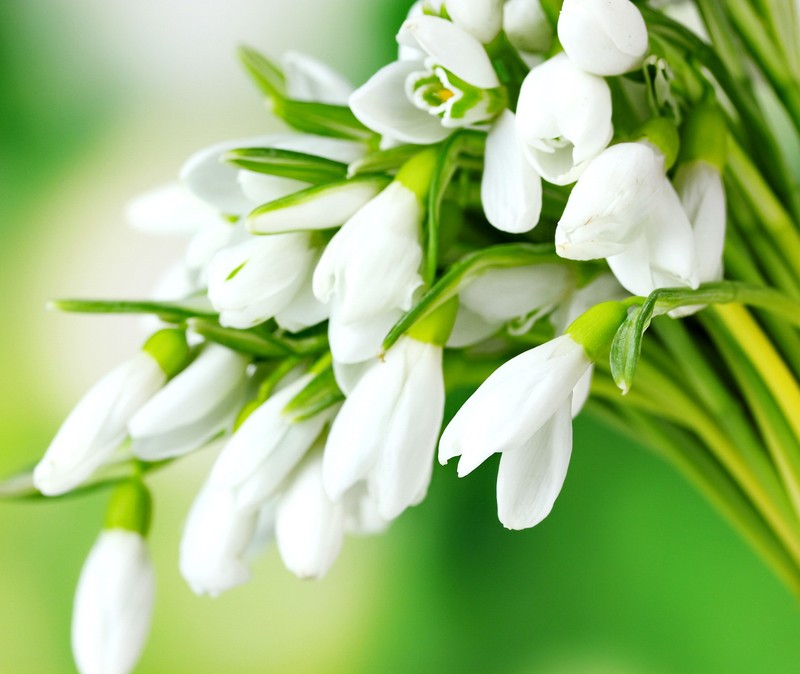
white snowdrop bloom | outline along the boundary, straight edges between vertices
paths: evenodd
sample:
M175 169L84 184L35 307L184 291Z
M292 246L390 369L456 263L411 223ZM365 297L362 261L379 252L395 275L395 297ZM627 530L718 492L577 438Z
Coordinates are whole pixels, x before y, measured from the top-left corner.
M506 0L503 11L503 29L512 45L519 50L526 52L545 52L551 48L553 40L553 30L542 8L540 0Z
M277 505L275 528L275 537L279 553L286 568L300 578L323 578L339 554L345 531L345 509L340 501L330 499L323 487L322 470L322 457L317 454L306 459L295 473Z
M559 39L571 61L582 70L596 75L607 76L619 75L634 69L640 65L648 50L648 38L646 25L639 9L630 0L565 0L559 16L557 31Z
M208 478L209 488L216 490L228 489L233 495L236 508L240 510L250 510L258 507L276 494L284 480L307 453L336 413L336 408L329 408L308 419L295 422L283 411L286 406L312 379L312 375L305 375L275 393L248 416L227 443L217 459Z
M396 180L349 219L328 244L314 272L313 291L319 301L331 304L329 331L331 350L335 359L345 363L353 363L367 360L376 354L386 333L403 312L411 307L414 293L422 284L419 268L422 260L422 252L417 233L423 212L419 196Z
M512 233L520 233L529 231L535 227L539 220L542 201L542 189L540 176L523 156L523 147L516 129L514 113L506 109L500 115L489 132L486 143L484 169L481 184L481 200L487 220L499 230Z
M318 251L312 246L310 233L301 232L264 236L251 236L243 242L223 249L216 254L208 266L208 296L213 306L220 314L220 323L225 326L244 329L260 324L289 307L311 274L312 265L318 256Z
M246 385L246 375L249 358L221 346L209 343L191 364L148 401L128 422L128 430L133 442L133 453L142 460L153 461L179 456L199 447L230 426L243 401Z
M167 381L167 375L154 357L143 351L130 360L119 365L97 382L83 397L63 423L44 456L34 469L33 483L42 494L53 496L67 492L84 482L95 470L108 461L127 434L127 424L135 414Z
M195 593L216 596L231 588L248 581L250 577L247 555L257 528L259 512L254 509L243 511L236 507L234 492L228 489L215 489L207 482L194 500L185 524L181 540L179 565L181 574Z
M503 26L503 8L504 0L446 0L445 5L448 14L454 23L486 45L496 38Z
M508 528L519 529L533 526L547 516L564 482L571 452L571 402L573 390L589 369L591 362L582 346L569 335L564 335L509 360L495 371L462 407L444 431L439 446L439 460L442 464L459 455L458 476L466 475L496 452L502 452L497 487L498 511L501 522Z
M391 520L424 497L431 475L434 451L441 424L444 406L444 387L442 371L442 347L405 336L401 338L385 355L383 360L375 361L351 391L333 422L326 446L323 461L323 473L327 494L336 501L360 481L365 481L383 519Z
M77 667L81 674L126 674L132 671L142 650L149 630L155 594L155 578L145 541L139 533L117 528L103 531L89 554L81 573L75 597L72 624L72 648Z
M590 163L573 189L556 230L556 250L562 257L578 260L605 258L621 285L633 294L646 295L659 287L682 286L697 287L694 234L677 194L665 175L663 155L648 143L620 143L610 147Z
M397 37L400 46L405 47L404 58L382 68L350 97L349 106L360 121L380 134L401 142L425 144L435 143L445 138L452 128L464 127L493 119L505 107L505 97L494 69L480 41L455 23L434 16L415 14L405 21Z
M126 206L126 217L132 227L148 234L162 236L195 234L205 226L218 220L220 215L211 207L196 197L182 185L175 183L158 187L135 198Z
M611 95L609 87L603 79L580 70L566 55L562 53L533 68L523 82L518 103L516 119L518 133L528 159L539 174L549 182L560 185L572 183L577 179L590 161L604 150L613 136Z

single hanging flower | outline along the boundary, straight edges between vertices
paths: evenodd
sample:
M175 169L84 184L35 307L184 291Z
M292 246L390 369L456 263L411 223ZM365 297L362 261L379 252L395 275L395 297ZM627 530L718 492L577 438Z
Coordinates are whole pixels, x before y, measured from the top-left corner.
M548 182L564 185L574 182L592 159L605 149L613 136L611 95L609 87L603 79L579 69L566 55L562 53L533 68L523 81L517 108L516 122L519 135L526 156L538 173Z
M452 129L489 121L502 111L505 105L505 94L484 48L477 39L454 23L434 16L420 15L409 18L403 25L396 39L405 49L403 58L382 68L350 97L349 106L362 123L380 134L401 142L424 144L436 143L445 138Z
M63 423L44 456L33 470L33 485L42 493L49 496L62 494L80 485L97 469L111 459L115 451L126 437L128 422L163 385L184 366L188 358L188 349L184 333L178 330L166 329L154 334L145 344L141 352L132 359L118 366L96 383L85 395Z
M81 674L126 674L134 669L148 635L155 595L155 577L144 537L147 529L149 515L144 513L123 513L121 520L110 511L113 519L99 536L82 569L75 597L72 622L72 648L77 667ZM124 498L131 498L131 490L142 490L142 487L124 484L113 496L117 499L121 488L125 493ZM149 498L133 495L133 499Z
M593 74L603 76L621 75L640 66L648 50L648 37L646 25L639 9L630 0L564 0L558 22L558 37L568 57L580 69Z

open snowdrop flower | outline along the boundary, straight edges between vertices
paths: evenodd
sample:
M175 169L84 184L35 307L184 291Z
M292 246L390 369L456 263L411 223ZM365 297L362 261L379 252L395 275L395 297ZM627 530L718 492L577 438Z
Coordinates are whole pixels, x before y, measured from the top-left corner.
M382 360L376 360L361 378L348 396L332 425L323 459L323 474L326 491L331 499L338 500L357 483L364 481L377 504L379 516L389 521L424 497L431 476L433 457L444 410L444 390L441 346L404 336L387 352Z
M355 363L368 360L376 355L383 339L390 328L411 306L415 291L423 284L419 270L422 260L422 250L419 240L419 227L424 213L421 200L427 189L427 180L423 176L432 170L435 155L425 151L408 162L391 184L350 218L334 236L325 249L313 275L313 292L319 301L330 304L329 339L334 359L343 363Z
M528 159L543 179L555 184L564 185L575 182L590 161L605 149L613 136L611 94L605 81L578 68L566 55L562 53L533 68L523 82L518 103L516 119L518 133Z
M439 446L439 462L444 463L459 455L458 476L467 475L494 453L502 452L498 478L498 511L501 522L508 528L519 529L533 526L547 516L564 482L571 453L571 393L592 364L583 347L567 334L511 359L492 374L462 407L444 431Z
M188 358L186 339L182 331L167 329L156 333L145 343L143 350L132 359L116 367L102 378L88 391L63 423L44 456L34 469L33 483L41 493L51 496L67 492L84 482L95 470L111 459L115 451L128 434L127 424L146 402L163 387L167 380L182 368Z
M230 426L245 396L247 368L251 359L217 344L208 344L191 364L147 402L128 422L128 430L133 441L133 453L145 461L155 461L184 454L199 447Z
M555 241L558 254L568 259L581 260L605 258L621 285L633 294L647 295L658 287L683 286L698 287L694 234L677 194L665 174L663 154L648 142L620 143L607 149L590 163L573 189L556 230Z
M244 329L260 324L291 306L295 298L310 278L313 265L320 253L312 246L311 234L304 232L262 236L250 236L243 242L219 251L208 266L208 295L211 302L220 315L220 323L225 326ZM309 307L316 323L325 317L324 306Z
M453 128L468 126L493 119L505 107L505 94L485 50L479 40L456 24L441 18L427 15L414 15L404 23L397 37L399 44L408 48L404 53L411 58L392 63L380 70L350 97L349 104L356 117L368 127L381 134L403 142L423 144L435 143L445 138Z
M602 76L620 75L636 68L641 64L648 51L648 38L646 25L639 9L630 0L564 0L557 26L558 36L566 54L577 67L589 73Z

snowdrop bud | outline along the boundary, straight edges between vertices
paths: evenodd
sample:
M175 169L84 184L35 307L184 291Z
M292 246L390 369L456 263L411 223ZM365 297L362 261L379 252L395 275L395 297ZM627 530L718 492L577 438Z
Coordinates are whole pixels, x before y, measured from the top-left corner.
M127 435L127 424L135 414L167 381L167 375L154 355L144 350L132 359L118 366L102 378L88 391L63 423L44 456L34 469L33 483L41 493L51 496L62 494L78 486L111 457L115 450ZM165 353L165 364L171 369L170 359Z
M180 572L191 588L198 595L208 594L214 596L249 580L250 574L245 557L255 532L259 514L257 510L241 511L236 506L233 491L226 489L215 489L207 483L195 498L185 524L180 546Z
M590 161L606 148L613 135L611 116L612 109L610 89L604 80L578 68L563 52L531 70L523 82L518 103L516 120L518 133L527 157L533 166L545 180L558 185L567 185L579 177Z
M202 445L231 424L244 396L248 358L221 346L210 343L190 365L147 402L129 421L128 429L133 441L133 453L143 460L152 461L182 455Z
M332 425L323 459L323 474L326 491L331 499L338 500L352 487L362 480L366 481L383 520L393 519L423 496L430 480L433 455L442 419L444 404L444 388L441 359L442 347L404 336L385 355L383 360L375 361L348 396Z
M275 536L279 552L286 568L300 578L322 578L330 568L338 555L343 541L345 521L345 515L342 503L330 499L323 488L322 471L322 457L317 455L305 461L280 499L276 513Z
M581 69L587 72L603 76L619 75L634 69L640 65L648 51L648 38L646 25L638 8L628 0L565 0L558 21L558 36L569 58Z
M501 29L503 20L503 0L446 0L445 6L448 14L453 22L485 44L490 42L497 36Z
M311 245L311 234L304 232L252 237L241 243L219 251L208 266L208 295L211 302L220 315L220 323L224 326L245 329L262 323L288 307L310 274L311 265L318 253Z
M540 0L507 0L504 6L503 21L503 28L509 40L513 46L520 50L530 52L546 52L552 46L553 38L553 30L542 7Z

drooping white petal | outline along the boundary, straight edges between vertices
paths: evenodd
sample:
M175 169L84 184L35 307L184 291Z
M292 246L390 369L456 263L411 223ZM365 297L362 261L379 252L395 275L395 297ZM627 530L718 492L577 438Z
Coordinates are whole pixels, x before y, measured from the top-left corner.
M529 52L545 52L551 47L553 39L553 30L542 8L540 0L507 0L503 9L503 28L509 40L517 49Z
M574 387L572 395L571 408L571 413L572 419L579 414L589 397L591 384L595 366L591 365Z
M187 235L195 233L204 226L217 220L220 216L213 209L193 195L183 186L175 183L162 186L141 195L128 203L126 210L127 221L136 229L152 235Z
M287 569L301 578L323 578L340 552L344 533L344 509L341 502L331 502L323 487L321 457L315 456L304 462L286 492L281 496L276 515L276 542L283 562Z
M371 535L384 532L388 527L389 521L381 517L378 511L378 506L376 501L368 491L366 483L361 482L348 491L343 498L343 504L345 512L345 531L350 534L363 535Z
M368 480L370 491L377 502L379 515L386 520L394 519L408 507L420 501L424 496L431 478L435 449L441 427L444 409L444 384L442 370L442 347L404 337L386 354L385 359L402 358L405 362L405 378L400 393L393 406L390 424L383 429L383 445ZM404 352L395 355L395 350Z
M72 649L80 674L127 674L135 667L149 631L155 594L155 578L145 542L139 533L118 529L103 531L89 554L81 573L75 597L72 624Z
M269 175L247 170L240 170L237 175L237 180L242 192L252 205L262 205L284 197L296 192L310 187L310 183L285 177Z
M349 105L354 115L365 125L378 133L406 143L429 144L439 142L449 135L450 131L442 126L439 119L414 106L406 95L405 84L407 76L424 68L420 61L395 61L381 69L351 95Z
M224 347L210 344L187 368L174 378L144 405L129 421L128 430L133 440L133 452L140 458L151 461L182 455L200 446L229 426L243 401L247 368L249 359Z
M461 303L490 322L505 322L515 318L526 316L532 312L545 313L557 305L573 289L575 281L572 271L564 265L554 264L540 264L518 267L489 269L465 286L459 295Z
M311 270L315 267L322 250L316 255L309 266L309 270L291 301L286 307L275 314L275 319L279 327L290 332L298 332L309 327L316 325L329 318L330 310L326 304L320 302L313 294Z
M493 226L502 231L513 233L527 232L534 228L538 222L541 210L542 198L541 180L538 174L524 158L516 131L514 113L505 109L495 122L487 137L484 169L481 185L481 199L486 217Z
M450 348L461 348L478 344L491 336L499 330L502 324L494 321L488 321L481 315L464 306L463 303L459 303L458 309L454 325L446 344Z
M603 76L621 75L639 66L648 50L648 38L646 25L638 8L628 0L564 0L558 22L558 36L567 55L578 67L587 72Z
M397 36L398 43L417 47L427 53L434 63L441 66L475 87L490 89L500 86L499 79L483 46L477 39L454 23L438 17L425 15L406 19Z
M568 335L564 335L511 359L496 370L461 408L445 430L439 446L439 461L444 464L451 458L461 455L458 471L460 476L466 475L493 453L520 446L550 418L572 392L576 384L591 364L583 348Z
M625 299L629 294L621 286L612 273L603 273L581 288L576 289L570 296L567 301L562 302L553 312L550 316L550 320L554 328L556 334L561 334L578 317L592 307L602 302Z
M242 511L236 508L234 496L230 490L224 489L217 490L205 485L195 499L187 518L181 540L179 565L181 574L196 594L216 596L229 589L250 580L250 572L244 558L254 534L258 518L258 511Z
M334 104L346 105L353 88L346 78L325 63L306 54L294 51L289 51L284 54L281 60L286 81L287 96L298 100L313 101Z
M367 361L371 361L379 355L383 341L394 324L404 315L404 309L394 308L372 315L360 320L344 322L341 317L338 300L334 297L330 307L330 314L328 328L328 335L331 352L335 362L345 365L354 365Z
M497 484L498 517L506 528L518 530L535 526L549 514L565 480L572 450L572 422L568 397L549 419L522 445L505 450L501 456Z
M503 0L447 0L446 5L448 14L454 23L484 44L491 42L498 34L502 27L503 19Z
M225 326L240 328L250 328L263 322L289 306L303 284L310 275L310 268L317 254L311 247L308 233L285 234L250 238L241 244L223 249L215 255L208 267L208 296L214 307L220 314L220 323Z
M37 489L45 495L56 495L64 493L79 485L112 456L114 451L127 435L127 425L131 417L166 383L166 376L155 360L149 354L142 352L132 359L118 366L97 382L83 397L63 423L44 456L33 471L33 482Z

